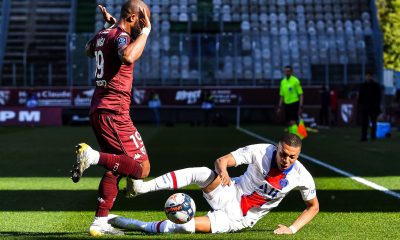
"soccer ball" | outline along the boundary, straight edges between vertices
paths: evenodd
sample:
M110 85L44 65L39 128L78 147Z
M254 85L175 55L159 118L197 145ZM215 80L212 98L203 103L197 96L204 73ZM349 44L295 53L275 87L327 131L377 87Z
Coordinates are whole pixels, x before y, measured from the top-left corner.
M173 222L179 224L183 224L189 221L194 217L196 210L195 202L194 201L189 195L182 193L178 193L171 195L166 201L164 208L165 213L168 219Z

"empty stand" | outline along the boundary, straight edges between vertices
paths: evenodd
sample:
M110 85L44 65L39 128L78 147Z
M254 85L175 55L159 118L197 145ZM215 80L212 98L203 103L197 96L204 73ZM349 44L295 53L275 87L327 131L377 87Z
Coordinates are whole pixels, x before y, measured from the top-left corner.
M277 84L282 75L282 67L289 64L293 66L297 76L311 84L324 82L325 76L318 75L321 66L332 65L336 69L340 68L344 71L330 71L330 74L338 74L331 79L340 79L345 74L352 74L346 80L359 79L363 69L374 67L374 57L371 36L373 32L369 0L175 0L145 0L151 9L153 29L142 57L135 65L135 83L140 84L158 85L235 84L251 85L260 84ZM2 75L2 85L48 85L67 85L67 66L70 80L76 85L91 85L93 61L85 57L82 49L92 33L102 28L104 24L101 13L96 9L95 4L103 4L110 13L119 18L120 7L124 0L95 0L77 1L76 14L77 18L71 27L71 4L76 0L13 0L11 2L8 33L5 42L4 61ZM66 36L73 28L76 33Z
M357 74L346 79L358 79L362 73L359 69L373 68L374 58L370 47L373 43L369 40L373 31L368 0L349 1L345 0L181 0L147 1L152 11L152 32L142 58L135 65L135 81L140 84L188 84L237 84L252 85L260 83L276 84L282 76L282 66L291 64L297 76L309 83L323 84L325 76L315 75L319 73L320 66L330 65L342 67L343 71L330 71L334 80L343 78L343 74ZM96 1L103 4L117 18L122 1L114 0ZM97 10L95 28L100 29L104 24L101 15ZM352 71L346 70L345 65L352 66Z
M5 49L2 76L2 85L36 85L67 85L66 41L70 23L71 11L71 0L59 0L55 1L47 0L11 0L8 32Z

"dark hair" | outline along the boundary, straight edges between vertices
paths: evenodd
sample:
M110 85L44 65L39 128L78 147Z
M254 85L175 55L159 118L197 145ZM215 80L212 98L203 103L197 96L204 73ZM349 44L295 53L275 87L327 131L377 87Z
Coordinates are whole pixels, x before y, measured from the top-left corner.
M291 65L287 65L283 68L293 70L292 66Z
M140 0L128 0L123 4L121 8L121 12L120 14L121 18L126 18L133 14L137 14L138 15L140 11L140 7L142 3L142 1Z
M280 138L279 143L289 145L287 146L296 147L300 147L302 146L302 142L300 138L296 135L291 133L287 133Z

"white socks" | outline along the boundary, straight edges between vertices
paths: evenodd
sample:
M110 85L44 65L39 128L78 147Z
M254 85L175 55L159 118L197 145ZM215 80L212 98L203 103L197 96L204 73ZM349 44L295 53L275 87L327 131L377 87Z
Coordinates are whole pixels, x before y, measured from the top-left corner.
M97 165L99 161L100 155L101 154L97 151L93 149L88 145L87 152L88 161L90 165Z
M207 186L214 180L215 176L214 172L210 169L206 167L197 167L195 168L189 168L173 171L146 182L142 182L140 185L135 187L135 191L140 194L160 190L168 190L177 189L193 184L198 185L201 189Z
M195 233L195 221L194 219L184 224L176 224L168 220L164 221L152 222L143 222L135 219L131 219L122 217L118 217L113 224L115 227L131 230L139 230L151 233Z
M93 222L92 225L107 225L108 223L109 217L95 217Z

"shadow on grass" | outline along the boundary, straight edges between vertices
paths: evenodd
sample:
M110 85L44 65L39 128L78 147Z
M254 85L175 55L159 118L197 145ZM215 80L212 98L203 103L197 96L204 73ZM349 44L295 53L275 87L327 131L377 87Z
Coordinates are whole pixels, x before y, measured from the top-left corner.
M5 191L0 191L0 196L1 202L0 207L0 211L94 211L97 203L97 191L93 190L72 191L56 190L38 190L34 191L18 190L7 190ZM335 212L339 211L344 212L397 212L399 209L400 200L377 191L371 190L322 190L317 192L320 205L320 211L325 212ZM138 196L133 199L126 199L120 194L115 203L113 210L130 211L162 211L165 201L174 191L160 191ZM304 210L304 204L298 191L294 190L291 194L290 193L274 211L300 211ZM198 211L206 211L210 210L208 204L202 196L202 192L198 190L183 190L195 200Z

